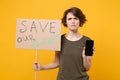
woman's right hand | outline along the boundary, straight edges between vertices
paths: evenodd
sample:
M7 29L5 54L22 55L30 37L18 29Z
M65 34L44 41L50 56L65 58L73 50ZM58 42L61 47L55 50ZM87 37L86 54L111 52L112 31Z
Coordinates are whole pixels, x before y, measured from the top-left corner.
M39 62L35 62L33 66L33 69L36 71L41 70L41 66L40 66Z

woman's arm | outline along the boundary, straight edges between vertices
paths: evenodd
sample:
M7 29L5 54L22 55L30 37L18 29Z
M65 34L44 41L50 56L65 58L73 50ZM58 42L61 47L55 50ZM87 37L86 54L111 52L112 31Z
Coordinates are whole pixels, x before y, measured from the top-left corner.
M92 63L92 56L86 56L85 53L85 47L83 50L83 64L86 70L86 71L90 70ZM95 47L93 50L93 54L95 51Z
M44 70L53 69L59 67L60 52L58 51L56 51L55 54L55 60L54 61L50 63L45 65L41 65L37 62L38 63L34 63L34 70Z
M90 70L92 62L92 56L83 56L83 64L85 68L87 71Z

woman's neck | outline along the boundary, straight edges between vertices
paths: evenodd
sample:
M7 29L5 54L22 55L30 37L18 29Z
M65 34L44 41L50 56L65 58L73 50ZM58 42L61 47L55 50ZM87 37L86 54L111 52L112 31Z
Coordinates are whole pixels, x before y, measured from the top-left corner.
M67 35L73 37L80 35L77 30L75 31L68 31Z
M75 41L81 38L83 36L77 32L79 31L69 31L66 35L66 37L68 40Z

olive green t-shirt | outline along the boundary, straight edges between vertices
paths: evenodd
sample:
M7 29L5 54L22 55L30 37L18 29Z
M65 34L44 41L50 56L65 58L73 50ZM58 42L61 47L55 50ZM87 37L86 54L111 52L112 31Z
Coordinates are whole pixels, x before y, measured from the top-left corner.
M57 78L57 80L89 80L89 76L87 75L86 70L83 65L83 59L82 54L83 48L85 45L86 40L87 40L91 39L89 38L85 36L84 36L80 39L76 41L71 41L67 39L66 39L65 35L62 35L61 40L61 46L60 59L60 63L59 70Z

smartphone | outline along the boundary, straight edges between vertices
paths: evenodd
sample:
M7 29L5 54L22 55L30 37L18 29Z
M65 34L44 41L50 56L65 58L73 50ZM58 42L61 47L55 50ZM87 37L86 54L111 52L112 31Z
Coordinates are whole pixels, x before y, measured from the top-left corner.
M94 40L86 40L85 49L85 55L88 56L92 56L93 54L93 52Z

